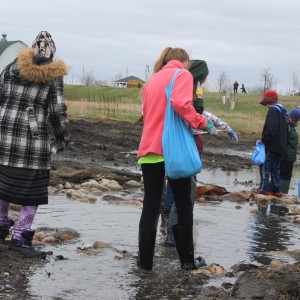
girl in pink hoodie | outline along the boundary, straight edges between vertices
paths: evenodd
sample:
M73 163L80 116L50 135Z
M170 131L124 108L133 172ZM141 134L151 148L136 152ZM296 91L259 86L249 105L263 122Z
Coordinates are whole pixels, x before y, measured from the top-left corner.
M144 183L144 197L143 208L140 220L139 229L139 249L138 266L147 270L152 270L157 225L161 203L163 187L165 177L164 160L162 148L162 137L167 100L165 92L166 87L170 84L173 76L178 69L183 69L176 78L173 88L171 102L176 112L195 129L205 130L207 122L204 116L198 114L192 104L193 96L193 78L191 74L187 69L189 66L189 56L184 49L170 47L163 50L154 67L154 73L144 88L143 93L143 113L144 125L141 139L138 151L138 161L141 165ZM183 269L191 270L196 268L194 260L193 229L193 204L191 200L191 177L173 180L169 179L172 189L178 213L178 223L172 229L179 258Z

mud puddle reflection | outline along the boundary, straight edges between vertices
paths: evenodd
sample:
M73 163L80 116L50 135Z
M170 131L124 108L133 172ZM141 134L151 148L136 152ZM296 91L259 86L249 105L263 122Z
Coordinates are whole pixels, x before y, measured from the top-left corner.
M49 259L44 268L39 269L29 278L28 289L38 299L146 299L181 299L183 295L168 297L171 290L188 276L186 272L180 270L179 263L175 249L168 249L158 244L163 234L158 230L156 253L153 272L143 272L136 268L136 257L131 257L124 259L114 259L117 253L111 249L101 249L98 255L89 255L78 253L77 248L91 245L98 240L108 243L120 251L124 250L137 254L137 249L138 226L141 208L132 206L110 205L106 201L98 200L95 204L90 204L74 201L62 196L51 196L49 205L40 207L35 222L34 226L70 227L78 231L82 235L76 243L66 244L55 246L47 246L46 250L55 252L53 257ZM265 263L278 255L272 251L298 249L300 232L299 227L292 224L287 218L270 214L269 210L254 214L249 211L250 207L248 203L240 204L229 202L223 202L219 204L195 204L194 216L198 234L196 248L196 254L204 256L208 264L217 263L228 269L238 263L246 263L254 260ZM202 172L197 179L209 183L222 185L228 189L233 191L232 178L253 179L254 174L250 172L231 174L219 171L211 174ZM210 279L208 285L220 285L223 281L223 279ZM195 287L206 283L194 275ZM56 255L63 255L67 260L53 260ZM234 190L241 190L245 187L236 186ZM190 296L187 291L184 296ZM286 259L288 263L293 260ZM226 282L231 281L226 278Z
M134 260L118 260L113 258L117 253L109 249L102 249L99 255L88 255L76 252L77 248L91 245L98 240L108 243L119 250L136 251L137 231L137 226L140 214L140 208L127 206L118 206L110 205L104 201L99 201L93 204L82 203L70 200L63 196L56 196L50 198L50 204L41 208L35 222L36 226L70 227L78 231L81 235L80 240L75 244L58 245L57 247L48 247L46 248L54 252L54 256L61 255L68 260L55 261L52 257L43 270L38 270L30 280L30 289L34 294L43 296L40 299L82 299L86 298L95 299L127 299L132 298L134 291L128 288L133 279L128 273L134 264ZM47 276L46 272L51 272L50 278Z

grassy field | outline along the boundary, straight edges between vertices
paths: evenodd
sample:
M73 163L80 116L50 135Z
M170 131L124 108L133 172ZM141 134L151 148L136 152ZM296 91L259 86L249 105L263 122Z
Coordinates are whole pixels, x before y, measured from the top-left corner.
M136 121L141 115L141 89L136 89L104 87L92 87L65 85L65 97L68 108L69 118L99 119L104 118L132 121ZM206 92L204 95L205 110L209 111L226 122L237 131L247 133L254 133L259 134L262 129L267 111L267 108L259 104L262 97L258 95L242 94L237 94L235 98L231 95L225 96L227 101L223 101L218 93ZM280 96L279 102L284 105L288 111L291 109L300 105L300 97Z
M140 98L141 89L114 88L110 87L90 87L82 86L66 85L64 90L65 96L65 101L68 107L69 116L72 118L85 118L92 119L107 118L121 120L136 121L141 115L141 96Z

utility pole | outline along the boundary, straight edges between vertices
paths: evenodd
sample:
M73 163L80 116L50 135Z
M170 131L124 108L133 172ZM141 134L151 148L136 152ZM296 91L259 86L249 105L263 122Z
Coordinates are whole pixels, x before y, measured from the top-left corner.
M145 70L145 82L147 82L149 78L150 69L149 71L149 65L146 65Z

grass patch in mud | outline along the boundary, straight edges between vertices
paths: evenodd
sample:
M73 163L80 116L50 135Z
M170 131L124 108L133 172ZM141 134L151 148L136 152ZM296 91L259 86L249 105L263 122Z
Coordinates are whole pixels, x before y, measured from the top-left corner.
M300 299L300 282L298 281L289 281L291 282L286 282L280 287L277 300L296 300Z
M300 264L299 262L293 265L288 265L272 269L262 270L252 270L241 275L234 286L232 293L233 299L257 299L274 300L272 299L281 300L296 300L300 299Z
M296 300L300 299L300 264L297 264L293 266L288 266L277 268L270 270L266 272L259 272L258 275L259 278L263 278L267 280L274 280L279 284L274 284L277 290L277 294L278 296L277 300Z
M257 272L257 276L258 278L271 279L275 279L284 276L293 276L296 274L298 274L300 279L300 265L296 265L291 267L292 266L285 267L287 266L281 267L279 267L272 270L266 271L259 271Z

